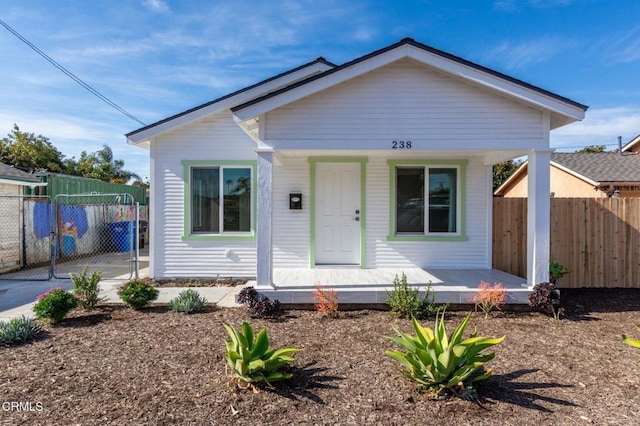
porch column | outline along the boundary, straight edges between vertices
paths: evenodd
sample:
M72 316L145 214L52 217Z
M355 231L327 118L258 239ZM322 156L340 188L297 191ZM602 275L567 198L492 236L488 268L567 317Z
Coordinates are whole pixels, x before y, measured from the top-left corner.
M527 231L527 282L529 286L548 281L549 277L550 241L550 151L531 151L528 155L528 211L527 218L528 222Z
M273 281L272 234L272 179L273 157L274 150L270 148L260 148L256 151L258 156L257 165L258 197L257 220L257 259L256 288L269 289L274 288Z

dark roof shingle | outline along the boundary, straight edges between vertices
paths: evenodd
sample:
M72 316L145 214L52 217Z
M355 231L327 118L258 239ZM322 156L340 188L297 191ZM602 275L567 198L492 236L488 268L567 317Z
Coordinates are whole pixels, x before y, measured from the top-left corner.
M4 179L17 181L29 183L40 183L41 181L38 177L9 165L0 162L0 178Z
M628 154L622 155L618 153L552 153L551 160L570 170L596 182L640 182L640 155L632 155Z

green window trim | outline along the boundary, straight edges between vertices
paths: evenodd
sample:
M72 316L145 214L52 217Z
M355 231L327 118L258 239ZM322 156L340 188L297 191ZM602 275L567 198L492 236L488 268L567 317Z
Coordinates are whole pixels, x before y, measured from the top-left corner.
M182 160L183 171L184 191L183 205L184 219L184 225L182 241L229 241L233 242L256 241L257 199L257 160ZM191 168L196 167L223 167L226 166L245 166L251 169L251 183L252 187L251 196L251 231L248 233L195 234L191 233Z
M468 164L468 160L386 160L389 167L389 229L387 241L417 242L426 241L448 242L469 241L466 232L466 168ZM396 211L396 169L398 166L435 167L442 166L457 167L459 171L459 189L460 201L459 206L460 216L460 221L459 232L451 235L434 234L416 235L399 235L395 233Z
M315 251L316 245L316 216L315 212L316 208L315 195L316 191L315 172L317 163L360 163L360 172L361 184L360 189L361 193L360 236L360 269L366 269L366 165L368 161L368 157L358 157L328 156L326 157L309 157L308 161L310 164L310 243L310 269L316 268L316 255Z

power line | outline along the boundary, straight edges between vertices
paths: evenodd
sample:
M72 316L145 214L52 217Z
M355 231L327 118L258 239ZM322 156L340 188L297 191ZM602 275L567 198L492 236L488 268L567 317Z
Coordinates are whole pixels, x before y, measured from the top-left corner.
M137 122L143 126L146 126L146 124L130 113L102 94L61 65L12 28L2 20L0 20L0 24L4 27L11 33L50 63L85 89L104 102L129 118Z

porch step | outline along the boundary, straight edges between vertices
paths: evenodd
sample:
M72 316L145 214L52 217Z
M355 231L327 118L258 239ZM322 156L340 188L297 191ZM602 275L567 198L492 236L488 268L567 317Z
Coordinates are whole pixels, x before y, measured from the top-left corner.
M394 287L382 286L338 286L334 287L326 286L337 291L340 304L371 304L384 304L388 298L388 292L392 291ZM273 300L277 299L284 305L312 304L316 302L313 295L314 287L290 287L288 288L255 288L259 293ZM477 288L471 288L463 286L437 285L432 285L431 289L434 295L434 301L438 303L469 304L477 292ZM532 291L526 287L520 288L508 288L506 303L516 305L528 304L528 298ZM419 296L424 298L425 287L419 285Z

